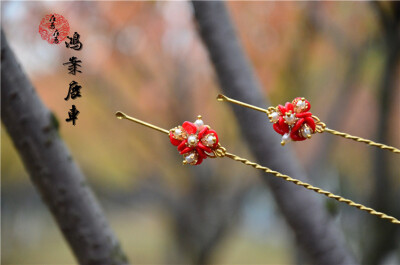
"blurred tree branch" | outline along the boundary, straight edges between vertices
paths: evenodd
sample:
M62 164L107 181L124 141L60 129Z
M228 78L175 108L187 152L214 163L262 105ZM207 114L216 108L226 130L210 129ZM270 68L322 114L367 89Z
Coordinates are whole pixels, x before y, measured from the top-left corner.
M393 106L398 104L394 100L397 87L395 82L398 82L398 73L400 62L400 2L390 2L384 3L375 1L370 4L376 14L381 25L381 31L383 38L383 49L384 63L379 84L379 92L378 97L380 110L377 127L377 142L390 143L389 131L391 131L390 116L390 112ZM390 166L390 155L377 148L374 153L374 188L371 199L375 208L396 216L400 216L400 208L397 202L400 198L391 177ZM368 229L369 235L364 244L363 261L372 264L380 264L387 254L398 246L398 241L399 227L376 220L370 220Z
M126 264L127 260L100 207L83 174L78 166L73 160L71 154L63 141L59 136L57 119L38 97L32 85L18 63L10 47L2 30L1 31L1 96L2 100L1 113L1 118L22 160L25 167L42 198L49 208L77 259L80 264Z
M202 170L194 170L192 175L193 181L189 191L181 198L179 207L175 209L175 225L174 229L177 241L182 252L185 253L193 264L204 265L212 263L212 256L215 252L218 245L226 235L230 228L235 215L240 211L243 200L249 189L249 185L244 185L241 187L228 189L226 186L217 184L210 178L217 178L216 174L208 168L202 168Z
M174 236L177 247L176 256L171 258L171 262L197 264L202 265L211 264L213 255L216 251L218 246L225 237L230 229L233 218L241 209L242 203L246 195L250 189L252 185L242 183L238 188L231 184L227 186L212 166L206 167L190 167L185 170L185 178L188 182L188 190L181 194L177 195L166 187L158 190L167 193L163 198L169 197L170 198L160 202L164 207L168 207L169 213L171 213ZM189 114L193 111L193 103L185 99L193 97L194 88L190 81L190 77L191 73L190 68L187 64L186 57L182 56L175 59L173 65L170 86L172 91L170 100L171 104L169 108L171 112L169 116L172 121L185 120ZM170 149L174 155L176 150ZM180 163L180 158L177 158L177 163Z
M209 53L211 60L214 65L222 91L230 97L258 106L265 107L265 102L258 82L249 63L246 58L237 38L227 10L223 2L208 2L192 1L200 34ZM269 185L282 212L287 222L293 230L299 245L307 254L313 264L355 264L353 257L343 245L341 233L332 222L322 207L322 199L316 197L309 192L300 188L265 174L263 178ZM266 128L268 121L267 117L263 114L233 105L234 112L244 137L247 141L258 163L269 166L274 169L302 180L306 180L306 176L288 149L280 146L280 139L270 128Z
M186 167L182 175L176 174L175 179L183 178L187 186L182 192L168 186L163 178L159 178L162 172L154 171L151 176L145 176L145 180L136 184L129 197L121 198L120 203L130 201L134 204L139 203L157 205L169 215L174 244L173 251L169 251L165 262L175 264L197 264L201 265L212 264L214 255L218 249L218 246L228 233L232 225L238 218L234 218L241 211L243 201L253 185L241 182L240 185L231 182L226 186L226 180L219 176L214 166L204 167ZM193 104L188 98L193 98L194 88L190 80L193 73L187 62L186 55L172 58L171 62L169 78L167 82L171 92L164 100L169 103L167 119L171 122L182 121L191 115L195 116ZM176 156L176 149L168 148L173 164L181 164L181 157Z
M327 20L320 7L321 3L315 2L311 2L309 8L305 8L305 17L309 24L317 31L331 40L331 41L341 54L345 54L348 59L349 63L341 85L338 85L336 91L331 100L331 109L325 119L325 123L330 127L339 129L341 119L345 116L352 99L351 95L355 92L357 82L359 78L360 71L363 65L363 60L369 50L371 45L377 46L377 38L369 39L369 38L358 46L355 45L349 40L345 36L341 31ZM327 162L332 153L333 148L337 138L331 135L326 135L326 140L321 143L317 151L313 156L313 162L310 168L312 174L317 176L327 171Z
M148 177L140 183L128 194L108 195L110 201L115 201L115 195L119 201L119 205L128 203L127 208L135 204L147 204L158 205L162 210L171 215L173 236L178 250L170 253L167 257L167 263L190 264L199 264L203 265L212 263L212 258L219 244L225 237L231 228L231 224L235 222L235 217L241 209L242 204L246 195L253 186L248 184L237 187L228 186L221 183L213 170L208 167L192 168L185 177L190 178L190 186L187 192L183 194L179 194L169 188L162 179L156 175Z

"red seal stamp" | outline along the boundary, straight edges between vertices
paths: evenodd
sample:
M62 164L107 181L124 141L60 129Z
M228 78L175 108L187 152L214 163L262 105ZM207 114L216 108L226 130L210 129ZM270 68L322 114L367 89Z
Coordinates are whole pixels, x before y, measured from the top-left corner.
M58 44L64 40L67 36L69 32L70 28L68 21L62 16L54 13L55 14L50 14L43 17L40 23L39 28L39 32L41 36L41 38L51 44Z

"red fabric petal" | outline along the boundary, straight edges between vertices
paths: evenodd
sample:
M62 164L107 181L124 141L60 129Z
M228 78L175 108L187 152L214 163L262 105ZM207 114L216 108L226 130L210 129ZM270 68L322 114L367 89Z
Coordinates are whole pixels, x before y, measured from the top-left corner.
M286 112L286 108L284 106L280 105L278 105L278 108L281 114L284 115Z
M196 150L198 154L198 156L202 158L202 159L206 159L207 157L207 156L201 148L197 147L196 146Z
M280 128L286 132L290 131L289 130L289 127L288 126L285 122L284 118L281 116L280 115L278 123Z
M182 141L179 145L177 149L179 150L177 151L182 151L186 146L187 140L186 139Z
M279 125L280 124L277 123L273 124L273 127L276 132L282 135L284 135L284 134L289 132L289 131L288 127L287 130L282 129Z
M202 128L201 130L198 134L198 137L201 141L201 139L205 133L206 133L210 130L209 129L207 126L204 126L203 130Z
M297 121L292 129L292 133L294 130L294 132L299 130L301 127L305 120L306 119L302 118Z
M312 115L312 113L310 112L300 112L302 113L298 113L297 112L296 117L300 118L311 117Z
M315 132L316 125L314 119L310 117L305 117L307 118L304 118L306 123L309 125L313 132Z
M175 145L173 146L178 146L181 142L182 141L174 138L173 139L173 134L171 131L169 135L171 144Z
M290 135L291 139L294 141L303 141L307 139L308 138L306 138L299 136L298 131L292 131Z
M285 121L281 115L279 118L279 119L278 123L279 127L284 133L288 133L289 131L289 127L285 122Z
M204 145L200 142L198 144L199 150L201 148L203 150L209 153L212 153L212 149ZM197 151L197 148L196 149Z
M192 150L193 150L193 148L187 147L183 149L180 153L180 154L184 154Z
M185 121L182 126L188 134L192 134L196 133L197 129L197 128L193 123L186 121Z
M200 165L202 163L203 159L200 155L197 162L195 165Z
M292 103L288 102L287 101L285 105L286 111L292 110L290 111L294 112L294 107Z

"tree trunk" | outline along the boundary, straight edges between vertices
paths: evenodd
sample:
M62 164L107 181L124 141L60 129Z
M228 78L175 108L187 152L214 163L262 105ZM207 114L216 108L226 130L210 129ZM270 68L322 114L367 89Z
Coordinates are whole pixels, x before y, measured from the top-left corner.
M400 3L396 2L390 2L390 9L393 13L393 17L383 8L382 3L373 1L371 4L373 9L377 13L381 28L382 39L384 44L384 55L385 59L378 89L379 93L379 107L380 109L377 126L377 141L383 143L390 143L391 117L391 107L399 103L395 102L396 84L398 77L398 68L400 61ZM375 209L396 216L400 215L400 208L398 204L393 202L399 201L399 191L394 182L395 176L391 176L390 165L391 167L390 158L393 154L381 149L374 149L373 163L374 179L374 189L372 193L371 200ZM362 261L371 264L380 264L388 254L399 246L399 227L378 219L372 219L367 222L368 237L363 240L364 251Z
M322 205L325 198L316 196L311 192L267 174L262 174L263 178L270 187L278 205L289 225L293 230L298 244L313 264L354 264L355 262L343 242L342 234L330 219ZM216 71L218 80L222 90L227 96L261 107L266 107L267 102L261 92L260 85L243 51L237 38L224 3L217 1L193 1L194 11L200 34L208 51ZM287 146L283 148L280 144L280 138L273 130L265 114L235 105L231 105L240 127L241 131L258 163L307 182L306 176Z
M127 260L115 236L111 230L101 209L83 174L78 166L73 160L71 154L63 141L59 136L57 119L51 111L45 106L36 93L32 85L18 63L6 40L3 30L1 30L1 118L14 144L33 183L52 213L80 264L126 264Z

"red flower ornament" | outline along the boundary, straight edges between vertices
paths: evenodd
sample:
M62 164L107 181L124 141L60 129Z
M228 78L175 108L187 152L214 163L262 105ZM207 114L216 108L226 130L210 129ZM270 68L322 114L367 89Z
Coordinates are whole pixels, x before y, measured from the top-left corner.
M311 138L311 135L315 133L316 128L316 124L311 112L309 112L311 105L305 98L298 97L294 99L291 103L287 102L285 106L279 105L274 108L270 108L268 111L268 115L270 122L274 123L273 127L276 132L282 135L282 145L291 140L296 141L302 141Z
M180 126L171 129L169 134L171 143L175 146L177 146L178 151L182 154L184 159L182 164L200 165L202 161L208 157L214 157L213 152L217 150L218 146L218 134L207 125L201 120L201 116L198 116L198 119L193 123L186 121Z

